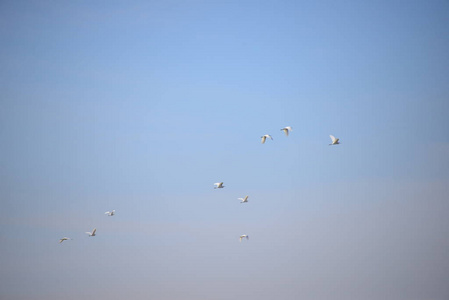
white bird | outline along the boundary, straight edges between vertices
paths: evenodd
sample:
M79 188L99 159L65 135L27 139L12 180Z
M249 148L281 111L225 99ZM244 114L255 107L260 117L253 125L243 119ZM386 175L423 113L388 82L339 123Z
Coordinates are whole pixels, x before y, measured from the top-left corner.
M245 238L248 240L249 240L249 236L245 234L243 235L241 235L240 238L240 243L244 237Z
M65 237L64 237L60 239L59 242L60 243L61 243L66 240L71 240L71 238Z
M267 134L261 137L261 143L264 144L267 138L270 138L272 140L274 139L268 134Z
M328 145L335 145L339 144L339 139L334 137L333 135L330 135L330 137L332 141L332 143Z
M284 131L285 135L288 136L290 131L292 131L292 127L288 126L285 127L279 130Z
M220 188L224 188L225 186L224 187L223 182L218 182L220 183L214 183L214 189Z
M243 197L245 198L239 198L237 199L242 201L239 203L244 203L248 202L248 196Z
M94 228L92 232L86 232L86 234L88 234L90 236L95 236L96 234L96 227L95 230Z
M109 216L114 216L115 214L115 210L111 210L113 211L108 211L104 213Z

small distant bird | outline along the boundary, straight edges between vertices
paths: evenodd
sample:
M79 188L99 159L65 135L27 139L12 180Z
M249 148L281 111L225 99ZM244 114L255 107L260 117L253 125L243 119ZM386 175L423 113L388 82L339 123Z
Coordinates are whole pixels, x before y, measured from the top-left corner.
M111 210L113 211L108 211L104 213L109 216L114 216L115 214L115 210Z
M330 135L330 137L332 141L332 143L328 145L335 145L339 144L339 139L334 137L333 135Z
M244 237L245 238L248 240L249 240L249 236L245 234L246 235L241 235L240 238L240 243Z
M64 237L60 239L59 242L60 243L61 243L66 240L71 240L71 238L65 237Z
M274 139L268 134L267 134L261 137L261 143L264 144L267 138L270 138L272 140Z
M237 199L242 201L239 203L247 203L248 201L248 196L243 197L245 198L239 198Z
M88 234L90 236L95 236L96 234L96 227L95 230L94 228L92 232L86 232L86 234Z
M223 182L219 182L221 183L214 183L214 189L220 188L224 188L225 186L224 187Z
M284 131L285 135L288 136L290 131L292 131L292 127L288 126L285 127L279 130Z

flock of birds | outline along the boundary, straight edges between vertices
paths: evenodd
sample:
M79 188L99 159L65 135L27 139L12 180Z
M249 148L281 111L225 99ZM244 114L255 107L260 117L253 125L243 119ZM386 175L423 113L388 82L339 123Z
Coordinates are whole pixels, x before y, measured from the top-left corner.
M287 126L283 128L280 130L284 132L286 136L289 136L289 134L292 130L292 126ZM338 138L336 138L332 135L330 135L331 142L332 143L328 145L336 145L340 144ZM267 139L269 139L273 140L272 136L268 134L266 134L261 137L261 143L263 144L265 143ZM219 183L214 183L214 189L218 189L223 188L225 187L223 182L217 182ZM96 236L96 228L95 228L90 232L86 232L86 233L89 237L93 237ZM248 203L248 199L249 197L248 195L243 198L238 198L238 200L242 201L239 203ZM245 234L239 236L240 243L245 237L248 241L249 239L249 235ZM114 216L115 214L115 210L104 212L108 216ZM73 239L66 237L64 237L59 240L59 244L67 240L71 240Z
M86 232L86 233L89 237L93 237L96 236L96 228L95 228L90 232ZM115 214L115 210L111 210L104 213L108 216L114 216ZM64 237L59 240L59 243L61 243L67 240L73 240L72 238Z
M280 130L284 132L286 136L289 136L289 134L292 130L292 126L287 126L283 128ZM272 136L268 134L266 134L261 137L261 143L264 144L268 138L272 140L273 140ZM339 139L334 137L333 135L330 135L331 140L331 144L328 145L335 145L339 144ZM223 182L217 182L219 183L214 183L214 189L218 189L223 188L225 187ZM243 198L238 198L238 200L242 201L239 203L246 203L248 202L248 198L249 196L248 195ZM246 239L249 240L249 235L245 234L239 236L240 243L242 239Z

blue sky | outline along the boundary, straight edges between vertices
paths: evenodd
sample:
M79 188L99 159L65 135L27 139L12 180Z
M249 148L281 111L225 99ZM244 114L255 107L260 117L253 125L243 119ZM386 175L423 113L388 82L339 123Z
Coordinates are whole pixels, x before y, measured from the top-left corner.
M449 129L449 40L448 1L371 1L131 1L1 1L0 6L0 200L0 298L11 299L231 299L380 299L447 300L449 292L445 279L449 276L448 235ZM329 147L329 133L341 139L341 145ZM286 125L294 128L288 138L279 130ZM212 183L224 181L226 188L214 191ZM261 145L260 136L270 133L274 138ZM83 233L97 227L97 237L89 238ZM237 242L240 234L250 234L250 241ZM102 214L113 208L117 213L112 219ZM75 239L59 245L58 240L65 235ZM249 194L249 203L239 204L238 198Z

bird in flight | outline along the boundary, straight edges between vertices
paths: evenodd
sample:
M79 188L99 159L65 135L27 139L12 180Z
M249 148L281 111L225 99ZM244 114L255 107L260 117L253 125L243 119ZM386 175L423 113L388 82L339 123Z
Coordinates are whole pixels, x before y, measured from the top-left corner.
M92 232L86 232L86 234L88 234L90 236L95 236L96 234L96 227L95 230L94 228Z
M214 189L220 188L224 188L225 186L224 187L223 182L218 182L220 183L214 183Z
M339 144L339 139L334 137L333 135L330 135L330 137L332 141L332 143L328 145L335 145Z
M248 196L243 197L245 198L239 198L237 199L242 201L239 203L247 203L248 201Z
M71 240L71 238L65 237L64 237L60 239L59 242L60 243L61 243L66 240Z
M288 126L285 127L279 130L284 131L285 135L288 136L290 131L292 131L292 127Z
M104 213L109 216L114 216L115 214L115 210L111 210L113 211L108 211Z
M272 140L274 139L270 136L272 135L267 134L261 137L261 143L264 144L267 138L270 138Z
M243 235L240 236L240 241L241 243L242 239L247 238L245 239L249 240L249 236L245 234Z

